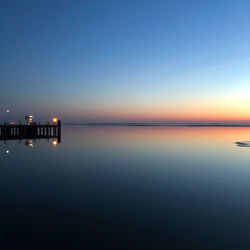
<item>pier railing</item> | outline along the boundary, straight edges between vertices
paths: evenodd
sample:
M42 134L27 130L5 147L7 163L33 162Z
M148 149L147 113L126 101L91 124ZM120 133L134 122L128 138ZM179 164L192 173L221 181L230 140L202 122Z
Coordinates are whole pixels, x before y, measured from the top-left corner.
M11 125L13 124L8 124L0 125L0 140L8 140L27 139L33 139L56 138L58 139L58 143L60 143L61 139L61 122L62 121L58 120L57 124L33 124L29 125L19 124Z

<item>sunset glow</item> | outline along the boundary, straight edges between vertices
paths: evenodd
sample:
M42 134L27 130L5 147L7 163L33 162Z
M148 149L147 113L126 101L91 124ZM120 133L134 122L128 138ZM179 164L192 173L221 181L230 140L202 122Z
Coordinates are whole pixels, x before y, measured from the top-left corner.
M15 11L25 12L19 22L13 22L11 16L3 12L3 37L10 40L9 46L2 45L3 64L0 79L8 84L1 98L3 105L2 119L7 118L14 121L26 114L32 113L42 121L47 121L48 114L58 114L66 122L226 122L250 122L250 42L248 32L250 23L247 0L240 4L235 1L221 1L217 8L209 1L192 2L186 5L180 1L160 1L157 5L153 1L131 2L131 6L114 1L106 4L101 2L84 1L73 7L74 11L69 13L64 9L57 19L42 5L38 8L33 7L34 3L23 8L22 4L17 4ZM24 29L35 47L31 49L28 42L20 36L11 37L15 32L19 34ZM32 22L43 33L36 34L33 29ZM35 20L32 14L34 9L38 10L41 6L42 10L35 12ZM48 14L48 25L42 21ZM27 92L40 94L31 94L27 99ZM16 45L11 48L12 40ZM64 18L67 12L69 20ZM50 59L45 59L45 55L49 55ZM53 123L58 122L54 116ZM15 93L10 89L18 89ZM5 110L11 110L8 115Z

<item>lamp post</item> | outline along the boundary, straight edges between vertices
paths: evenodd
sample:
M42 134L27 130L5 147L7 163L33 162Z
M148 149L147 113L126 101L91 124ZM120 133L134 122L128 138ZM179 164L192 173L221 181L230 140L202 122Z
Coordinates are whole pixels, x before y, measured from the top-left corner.
M8 123L9 122L8 119L8 115L10 111L8 108L6 111L6 122Z

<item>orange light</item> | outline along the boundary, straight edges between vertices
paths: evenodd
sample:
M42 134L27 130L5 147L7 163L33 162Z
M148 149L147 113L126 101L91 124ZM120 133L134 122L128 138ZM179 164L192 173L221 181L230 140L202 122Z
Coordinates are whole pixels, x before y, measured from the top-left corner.
M54 147L55 146L59 143L55 140L53 142Z
M57 123L58 121L58 119L56 118L54 118L52 119L53 123Z

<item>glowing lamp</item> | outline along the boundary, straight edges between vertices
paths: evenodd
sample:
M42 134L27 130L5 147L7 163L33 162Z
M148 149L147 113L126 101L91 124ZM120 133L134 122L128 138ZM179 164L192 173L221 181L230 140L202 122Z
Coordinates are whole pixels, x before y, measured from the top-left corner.
M57 123L58 121L58 119L56 118L54 118L52 119L53 123Z
M54 142L52 142L54 146L55 146L59 143L55 140L52 141Z

